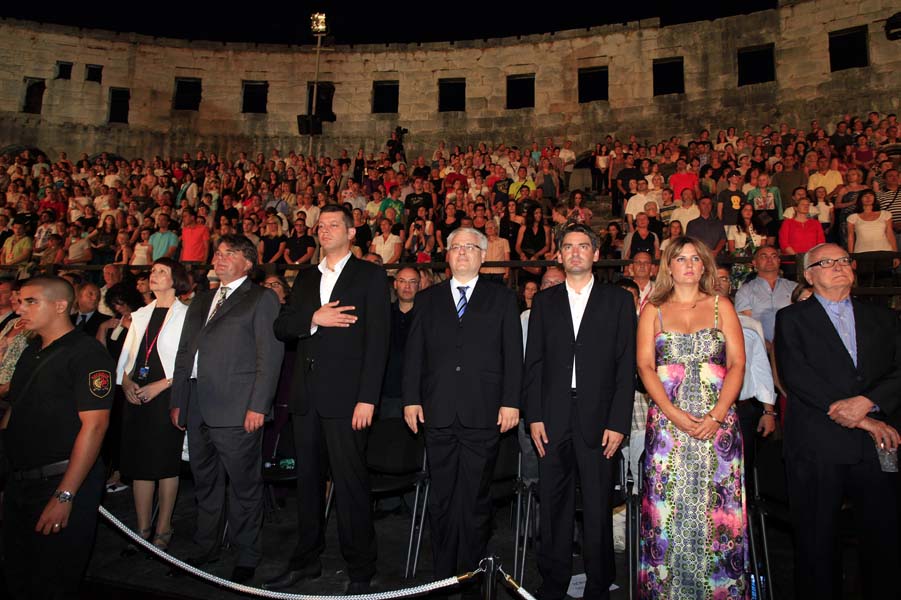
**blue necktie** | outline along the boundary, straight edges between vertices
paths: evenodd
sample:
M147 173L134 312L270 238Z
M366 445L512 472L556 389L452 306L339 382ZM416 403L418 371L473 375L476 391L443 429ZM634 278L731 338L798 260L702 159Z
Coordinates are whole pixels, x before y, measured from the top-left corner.
M468 304L466 296L466 292L469 288L469 286L458 286L457 288L460 294L460 298L457 304L456 309L458 317L458 320L462 320L462 316L463 316L466 310Z

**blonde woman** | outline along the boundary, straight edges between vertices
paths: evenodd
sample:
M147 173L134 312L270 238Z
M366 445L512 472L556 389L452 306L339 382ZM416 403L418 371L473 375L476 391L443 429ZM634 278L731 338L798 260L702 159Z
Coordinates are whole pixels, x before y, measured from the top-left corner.
M744 597L746 593L747 548L741 431L733 405L742 386L745 360L742 330L731 301L715 294L716 266L710 251L698 240L683 236L673 239L662 255L655 286L640 317L637 339L637 368L650 398L646 435L645 479L642 500L639 582L642 597L676 598L699 597Z

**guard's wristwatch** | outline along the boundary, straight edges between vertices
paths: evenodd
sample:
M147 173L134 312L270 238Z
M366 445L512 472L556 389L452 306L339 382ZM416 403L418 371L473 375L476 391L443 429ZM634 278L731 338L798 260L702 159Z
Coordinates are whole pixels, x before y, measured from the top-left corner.
M75 495L71 492L66 490L58 490L52 495L57 499L59 503L67 503L72 501Z

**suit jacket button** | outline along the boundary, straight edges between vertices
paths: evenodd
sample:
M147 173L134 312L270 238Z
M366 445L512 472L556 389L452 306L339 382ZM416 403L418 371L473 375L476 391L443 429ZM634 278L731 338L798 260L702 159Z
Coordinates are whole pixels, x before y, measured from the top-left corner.
M458 372L460 372L462 370L460 366L456 366L455 370Z

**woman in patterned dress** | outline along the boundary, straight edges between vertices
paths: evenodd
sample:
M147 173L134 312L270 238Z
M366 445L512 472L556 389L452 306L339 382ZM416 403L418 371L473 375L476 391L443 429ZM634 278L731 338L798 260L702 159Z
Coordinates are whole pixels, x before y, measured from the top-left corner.
M742 386L745 359L742 331L732 303L715 295L715 262L705 244L690 237L676 237L663 254L654 290L640 317L637 342L638 371L650 397L646 435L645 478L642 493L639 585L642 599L697 600L743 599L748 598L746 524L741 433L733 404Z

